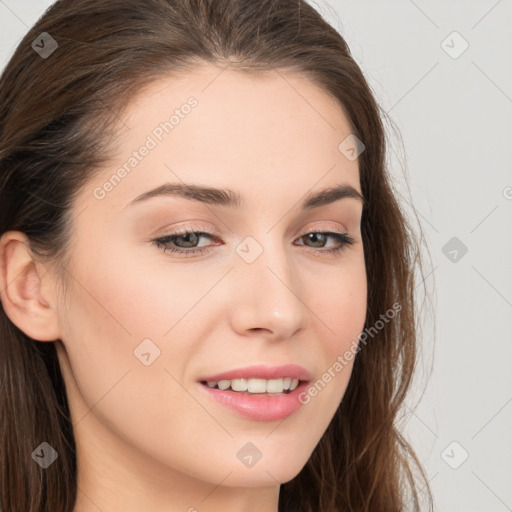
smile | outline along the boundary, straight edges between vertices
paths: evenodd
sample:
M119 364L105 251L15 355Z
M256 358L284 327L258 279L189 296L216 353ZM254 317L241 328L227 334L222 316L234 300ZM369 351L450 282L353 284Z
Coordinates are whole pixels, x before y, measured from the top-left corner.
M236 392L240 392L248 394L269 394L282 393L287 394L295 390L299 383L299 379L288 377L283 378L271 379L252 378L244 379L243 378L239 379L212 381L203 381L202 384L214 389L225 390L229 389Z

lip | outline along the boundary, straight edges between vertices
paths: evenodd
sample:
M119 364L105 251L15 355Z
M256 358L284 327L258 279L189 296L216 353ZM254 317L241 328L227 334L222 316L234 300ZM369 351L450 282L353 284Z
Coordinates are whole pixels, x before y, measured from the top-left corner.
M292 364L277 366L268 366L261 364L232 370L217 374L201 377L197 382L206 381L212 381L255 378L266 379L266 380L287 377L294 378L303 381L307 381L311 380L311 374L304 368L298 365Z
M301 381L295 390L287 394L280 395L268 394L246 394L229 390L222 390L208 387L199 382L197 384L202 392L206 393L210 398L236 412L243 417L258 421L274 421L283 420L298 410L303 405L298 396L308 387L310 381Z
M277 366L256 365L207 376L199 378L197 384L201 391L220 404L238 413L243 417L258 421L275 421L282 420L297 411L303 405L298 396L306 389L311 379L311 374L301 366L293 364ZM252 394L227 390L223 390L207 387L203 382L239 379L259 378L268 380L289 377L300 381L296 389L284 395L272 394Z

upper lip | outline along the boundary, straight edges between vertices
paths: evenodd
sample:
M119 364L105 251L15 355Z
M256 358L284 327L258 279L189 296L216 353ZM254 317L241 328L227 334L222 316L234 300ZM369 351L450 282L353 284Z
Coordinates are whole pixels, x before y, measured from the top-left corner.
M288 377L304 381L309 381L311 377L310 373L304 368L301 366L293 364L286 365L277 366L255 365L236 369L212 375L205 376L200 378L199 381L214 381L239 379L258 378L267 380L272 379L284 378Z

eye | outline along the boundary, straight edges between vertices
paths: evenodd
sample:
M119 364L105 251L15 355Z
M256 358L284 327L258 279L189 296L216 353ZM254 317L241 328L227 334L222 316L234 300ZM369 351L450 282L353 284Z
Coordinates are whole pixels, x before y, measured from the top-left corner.
M202 254L208 252L213 246L199 247L195 244L202 238L212 239L215 237L211 233L199 231L187 231L185 228L183 231L172 233L163 237L152 240L156 245L164 250L164 252L168 252L189 255Z
M325 246L325 241L331 238L338 242L338 245L330 249L319 251L327 254L336 255L342 251L348 246L354 245L355 241L348 233L334 232L313 231L302 236L298 239L305 239L316 244L320 243L321 248Z
M168 252L178 254L182 254L188 257L207 253L213 249L214 245L209 245L201 247L197 245L202 238L213 239L221 240L213 234L208 232L188 230L184 227L183 229L165 236L151 240L154 244L163 249L164 253ZM348 246L354 245L355 241L348 233L327 231L313 231L300 236L297 240L304 239L315 244L311 249L315 252L333 255L338 254ZM335 240L338 245L329 249L323 249L329 239Z

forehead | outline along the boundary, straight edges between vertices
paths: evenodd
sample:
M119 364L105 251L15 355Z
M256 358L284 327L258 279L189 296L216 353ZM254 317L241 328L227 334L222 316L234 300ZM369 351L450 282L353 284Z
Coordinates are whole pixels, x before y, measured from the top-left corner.
M162 78L150 84L133 100L126 113L124 122L129 128L125 142L125 149L131 149L134 139L142 140L163 122L172 120L172 131L162 142L171 146L195 150L188 153L228 150L231 155L245 159L250 155L253 159L269 157L269 151L274 150L278 153L289 149L286 156L290 159L303 157L309 149L336 154L339 136L347 136L351 132L349 122L336 99L303 75L278 70L248 73L209 66L202 66L187 74ZM192 97L196 105L192 109L186 105ZM302 144L304 140L309 140L306 147ZM263 154L258 153L260 149L266 149Z
M107 198L111 208L120 209L146 189L166 182L203 183L211 186L237 189L243 194L256 194L258 189L290 191L290 199L313 188L321 180L317 188L346 182L359 190L358 161L349 161L337 147L351 132L349 121L336 99L303 75L278 70L254 73L248 73L206 65L184 74L163 77L146 86L130 103L121 120L115 162L91 187L101 185L120 167L124 165L123 180L111 188ZM135 162L134 153L145 146L152 148Z

